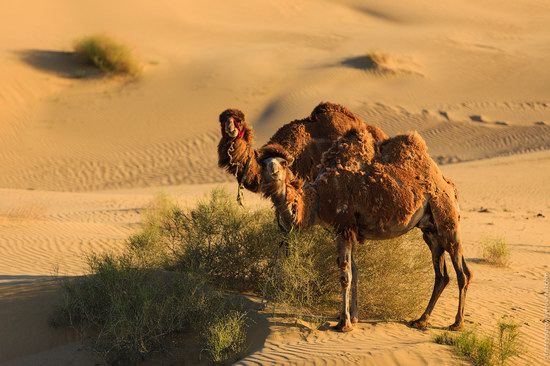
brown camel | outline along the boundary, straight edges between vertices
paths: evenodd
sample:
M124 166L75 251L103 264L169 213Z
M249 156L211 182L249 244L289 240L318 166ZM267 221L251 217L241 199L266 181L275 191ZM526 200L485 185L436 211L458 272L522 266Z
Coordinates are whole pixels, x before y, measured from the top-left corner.
M350 130L324 154L320 171L315 180L305 185L288 167L291 162L283 150L267 147L261 150L258 159L262 167L262 193L271 199L284 226L302 228L320 224L332 227L335 231L342 292L342 304L339 322L335 329L345 332L350 330L358 320L357 297L357 269L351 254L354 243L370 239L387 239L397 237L417 227L422 230L424 239L431 251L435 277L433 292L426 309L420 318L410 323L413 327L426 328L430 315L440 295L449 281L444 255L445 251L449 252L457 277L459 292L459 304L455 321L450 328L455 331L463 326L463 316L466 291L472 275L464 259L459 229L459 209L454 185L444 177L434 161L429 157L424 140L416 132L397 136L375 144L371 133L364 128Z
M276 145L282 147L288 153L287 157L295 162L291 166L291 171L299 177L307 181L314 179L317 175L322 153L332 146L332 144L348 130L355 127L360 128L365 126L372 134L375 141L382 141L388 137L377 127L367 125L363 120L341 105L325 102L318 105L307 118L290 122L279 129L264 147ZM238 198L240 201L240 189L244 188L257 193L261 184L261 168L256 161L257 151L252 148L253 138L253 131L247 123L243 112L236 109L227 109L219 115L222 136L218 146L218 165L236 177L239 184L239 194Z

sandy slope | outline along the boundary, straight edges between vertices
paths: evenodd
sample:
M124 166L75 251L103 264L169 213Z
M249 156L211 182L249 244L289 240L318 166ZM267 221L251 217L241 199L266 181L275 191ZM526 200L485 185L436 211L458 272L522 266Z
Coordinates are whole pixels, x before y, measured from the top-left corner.
M45 325L48 309L59 295L46 280L53 273L76 276L86 271L82 255L90 251L118 250L139 221L139 211L162 189L189 203L219 183L234 193L232 178L216 167L217 114L229 106L243 109L254 126L260 145L283 123L307 115L321 99L342 103L391 134L417 129L427 141L433 157L444 165L444 172L456 182L462 197L464 244L476 275L466 305L469 320L489 330L500 315L509 314L523 321L529 353L520 360L524 364L543 363L543 277L549 271L550 163L550 4L543 0L427 1L292 0L180 1L82 1L56 0L45 2L25 0L0 4L0 207L0 363L25 365L93 363L88 353L80 353L73 334L56 334ZM243 363L341 363L440 365L457 363L447 348L430 343L430 334L411 330L400 324L364 324L348 336L323 331L303 339L296 328L271 324L265 340ZM108 32L134 47L144 63L144 75L135 82L81 77L89 74L66 53L75 38L95 32ZM504 234L512 249L512 266L506 270L479 263L481 237ZM436 309L434 326L450 324L457 303L453 286L446 291ZM381 70L365 69L367 52L385 54L386 62ZM248 204L258 204L258 198L248 193Z

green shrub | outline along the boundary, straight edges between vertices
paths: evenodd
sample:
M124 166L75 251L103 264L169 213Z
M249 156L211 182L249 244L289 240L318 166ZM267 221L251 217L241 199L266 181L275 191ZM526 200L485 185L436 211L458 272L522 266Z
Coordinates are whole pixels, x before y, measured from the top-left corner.
M483 257L486 262L494 265L501 266L508 266L510 261L510 251L506 242L503 237L489 237L482 240L481 243L483 250Z
M448 331L444 331L444 332L437 334L433 337L433 341L438 344L449 345L453 345L454 339L455 339L454 335L450 332Z
M471 329L462 332L457 335L454 335L449 332L444 332L434 337L434 343L449 345L453 346L458 354L469 358L475 366L489 366L494 365L492 361L495 355L495 348L493 338L486 336L476 334L476 329Z
M134 364L152 352L161 349L167 336L182 331L192 331L201 335L200 340L209 359L216 363L231 363L245 348L245 316L241 306L230 300L226 290L253 291L273 304L299 310L304 317L318 320L335 313L340 301L340 287L333 232L319 227L292 233L286 237L281 234L271 209L244 210L225 191L215 190L206 198L190 209L183 209L166 196L160 195L145 212L140 230L130 237L126 248L121 255L92 256L89 260L89 274L65 284L65 301L54 320L54 324L78 327L91 337L95 348L110 364ZM402 238L356 245L355 258L360 271L359 298L362 318L402 318L413 314L425 305L433 280L429 251L415 233Z
M205 341L205 351L207 351L210 359L216 364L229 364L237 359L245 351L246 335L245 329L246 325L246 313L237 311L234 311L215 317L206 328L203 333Z
M437 343L453 346L457 353L470 359L475 366L490 366L497 365L504 366L508 364L510 358L519 355L523 352L520 339L519 324L512 320L504 317L497 322L497 336L495 337L481 334L477 334L476 328L466 330L456 335L447 331L434 336L433 340Z
M503 317L498 321L498 335L497 339L498 347L498 357L499 365L504 366L510 358L517 356L523 353L523 348L521 340L520 325L512 319Z
M381 241L368 241L363 245L357 244L354 250L354 257L359 271L358 302L361 317L381 319L402 319L416 314L425 304L433 284L433 274L429 250L417 233L411 233L399 238ZM293 233L286 239L288 248L279 250L271 267L271 274L263 295L276 303L299 308L303 310L309 308L315 315L327 310L333 313L340 301L339 269L336 264L336 253L333 233L322 228L312 229Z
M244 210L235 203L233 199L223 191L214 191L207 201L202 201L186 215L187 219L182 222L182 227L185 234L182 238L182 247L178 261L179 268L184 270L191 269L207 273L217 283L225 287L237 290L248 290L259 292L265 280L266 272L271 257L282 236L273 221L273 213L268 209L251 211Z
M208 197L189 210L184 210L160 197L147 214L143 230L133 237L131 246L142 250L144 258L157 258L159 252L164 260L154 260L180 272L201 273L213 283L227 289L253 291L278 304L316 311L323 307L332 309L338 303L340 294L336 261L336 252L333 233L320 227L293 233L285 238L280 232L274 219L273 211L268 209L246 210L241 207L223 190L214 190ZM433 274L429 250L418 233L411 233L399 238L381 241L369 241L364 245L356 245L354 255L360 272L359 293L359 304L364 317L387 318L403 318L414 315L425 305L433 283Z
M77 327L92 337L94 349L103 356L108 363L124 365L135 364L151 352L162 348L165 335L184 330L192 330L207 321L209 312L218 308L223 299L219 293L211 290L202 282L193 278L158 270L152 270L136 267L131 257L127 256L116 257L109 255L99 257L95 256L89 259L90 274L64 284L65 294L65 301L54 318L57 326L67 325Z
M332 234L320 228L314 228L300 232L294 231L284 240L280 242L270 262L266 284L262 293L265 298L275 304L307 311L308 315L321 312L321 307L334 300L337 295L338 274L335 253L334 238Z
M364 246L360 244L354 253L359 271L359 284L358 288L359 308L368 318L389 319L402 319L417 316L427 304L433 285L434 278L431 254L419 231L414 231L397 238L379 241L367 241Z
M494 356L495 348L494 341L491 337L483 335L478 335L473 331L465 331L460 334L455 341L454 345L460 354L470 357L473 361L474 365L481 366L488 366L492 365L492 360Z
M120 43L105 35L93 35L75 41L73 46L75 54L80 60L92 64L103 72L108 73L120 74L133 76L137 76L141 70L139 63L128 47Z

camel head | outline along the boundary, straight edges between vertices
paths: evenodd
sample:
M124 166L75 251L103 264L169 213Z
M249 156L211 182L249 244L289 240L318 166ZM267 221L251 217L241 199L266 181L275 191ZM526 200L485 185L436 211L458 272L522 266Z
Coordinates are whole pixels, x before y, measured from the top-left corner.
M245 120L245 116L243 112L237 109L227 109L220 114L219 119L221 130L222 136L226 136L232 139L242 138L245 132L246 123Z
M261 168L262 186L262 193L267 197L271 197L273 194L284 195L288 183L294 180L294 175L290 169L290 167L293 163L294 159L280 144L269 144L260 149L257 160Z
M301 224L302 220L303 205L301 203L303 192L303 182L301 178L296 177L290 168L294 159L281 145L275 144L269 144L260 150L257 159L261 167L262 182L260 188L263 195L271 199L275 206L285 227L288 228Z
M281 193L284 192L284 188L286 183L287 178L289 175L287 171L289 164L286 160L280 157L268 157L261 162L262 172L262 181L272 185L276 187L277 191Z

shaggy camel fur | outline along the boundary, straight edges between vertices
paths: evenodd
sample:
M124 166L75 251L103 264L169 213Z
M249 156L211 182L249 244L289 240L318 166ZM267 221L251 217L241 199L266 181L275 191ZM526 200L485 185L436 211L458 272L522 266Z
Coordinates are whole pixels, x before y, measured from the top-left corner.
M367 125L363 120L341 105L325 102L318 105L307 118L290 122L279 129L264 147L270 146L276 149L284 150L287 158L295 162L291 166L292 173L307 181L313 180L317 175L322 153L331 147L333 143L347 131L353 127L361 128L365 126L372 133L375 141L382 141L388 137L377 127ZM236 109L227 109L219 115L222 136L218 146L218 165L226 170L237 178L239 185L253 192L258 192L261 184L261 168L256 160L257 151L252 148L253 138L253 132L247 123L243 112Z
M262 192L271 199L284 226L302 228L320 224L332 227L337 235L336 242L342 292L342 304L339 324L335 327L341 331L349 331L358 320L357 297L357 284L358 272L352 256L353 244L369 239L388 239L402 235L416 227L422 230L424 239L431 251L435 277L433 292L423 315L410 324L416 328L426 328L430 315L440 295L449 281L444 255L446 250L450 255L457 277L459 292L459 304L455 321L450 327L453 331L462 327L466 291L472 275L464 259L459 229L459 210L455 186L444 177L434 161L428 156L426 144L417 133L401 135L376 144L371 133L364 128L351 130L335 143L323 156L321 170L313 182L305 185L289 168L283 152L267 148L262 150L258 158L262 167Z

